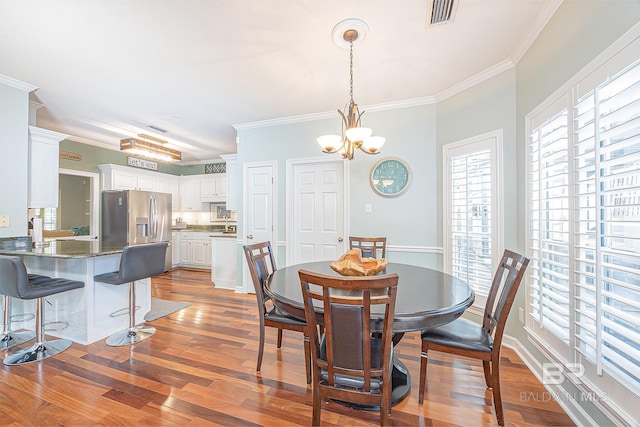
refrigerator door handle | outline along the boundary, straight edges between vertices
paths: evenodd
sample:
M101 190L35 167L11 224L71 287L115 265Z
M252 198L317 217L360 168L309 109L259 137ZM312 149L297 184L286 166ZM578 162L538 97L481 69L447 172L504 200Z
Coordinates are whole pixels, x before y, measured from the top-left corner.
M151 233L151 239L157 239L158 223L158 213L156 197L152 194L150 197L149 213Z

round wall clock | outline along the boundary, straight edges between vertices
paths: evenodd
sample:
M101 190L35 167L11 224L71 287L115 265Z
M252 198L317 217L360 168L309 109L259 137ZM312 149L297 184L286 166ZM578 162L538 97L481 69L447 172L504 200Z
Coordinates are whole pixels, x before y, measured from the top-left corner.
M398 158L393 157L390 157L379 160L372 168L370 176L370 183L375 192L383 196L390 197L396 196L404 192L409 186L411 179L411 171L409 165L404 161Z

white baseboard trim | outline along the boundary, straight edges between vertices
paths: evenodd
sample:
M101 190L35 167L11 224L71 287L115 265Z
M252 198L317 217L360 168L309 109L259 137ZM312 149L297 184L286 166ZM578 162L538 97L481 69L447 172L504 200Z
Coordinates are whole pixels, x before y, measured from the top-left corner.
M558 385L542 384L547 389L549 394L544 396L524 396L530 398L549 399L553 398L562 408L577 426L587 426L598 427L598 425L566 390ZM516 352L523 362L536 377L542 383L542 364L524 347L523 347L519 341L513 337L507 335L503 335L503 344Z

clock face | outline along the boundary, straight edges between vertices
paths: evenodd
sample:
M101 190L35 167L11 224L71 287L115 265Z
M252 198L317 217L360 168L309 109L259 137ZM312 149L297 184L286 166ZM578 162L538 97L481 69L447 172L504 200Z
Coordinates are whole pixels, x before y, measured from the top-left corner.
M385 158L376 163L373 167L371 172L370 181L372 188L379 194L383 196L395 196L400 194L408 188L411 177L410 167L403 161L397 158Z

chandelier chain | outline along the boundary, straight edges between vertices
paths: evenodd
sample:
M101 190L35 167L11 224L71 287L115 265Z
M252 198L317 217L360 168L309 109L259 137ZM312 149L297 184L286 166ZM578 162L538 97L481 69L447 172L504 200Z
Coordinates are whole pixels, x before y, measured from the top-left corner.
M350 44L350 99L352 105L353 103L353 53L353 41L351 41Z

